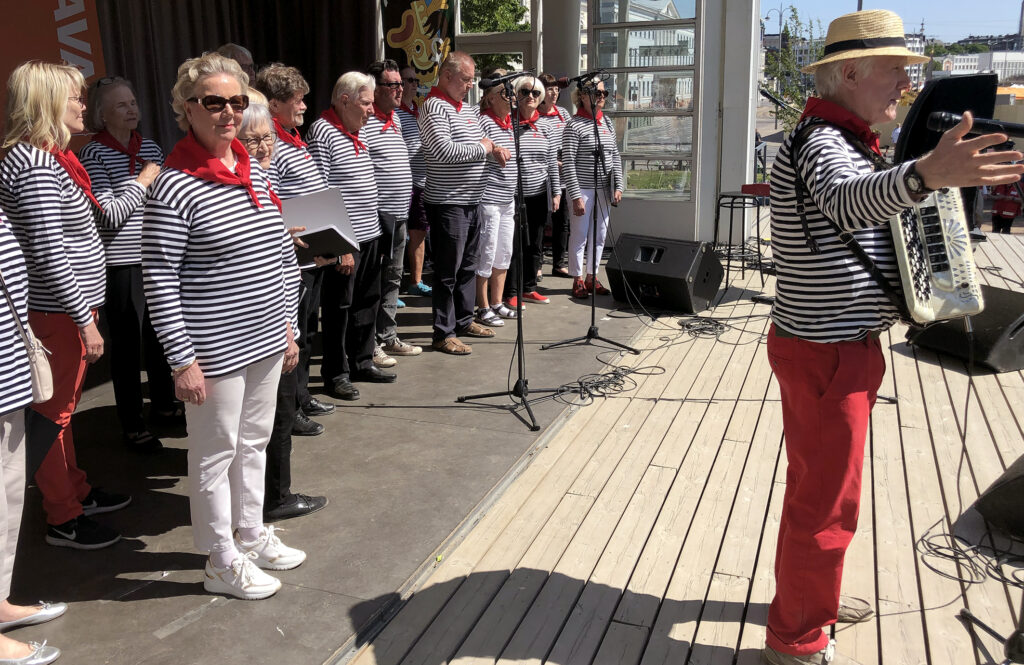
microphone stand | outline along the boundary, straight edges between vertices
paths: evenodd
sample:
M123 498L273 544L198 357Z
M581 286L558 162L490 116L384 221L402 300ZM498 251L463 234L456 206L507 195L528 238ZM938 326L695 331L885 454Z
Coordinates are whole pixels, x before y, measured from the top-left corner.
M597 118L596 83L580 88L580 93L588 95L593 117L593 130L595 143L593 172L594 184L594 199L591 212L591 225L590 252L593 259L587 266L594 276L594 283L591 292L591 318L590 325L585 335L580 336L541 346L541 350L545 350L581 342L589 344L594 340L598 340L639 356L640 351L626 344L601 336L596 321L596 298L597 268L601 259L596 250L597 246L597 210L600 199L599 194L600 190L599 167L603 172L605 165L605 158L603 146L601 142Z
M515 244L514 258L516 267L516 328L515 351L517 358L517 379L511 390L462 396L458 396L456 402L461 403L471 400L502 396L508 396L513 403L498 406L508 410L526 422L517 412L520 408L524 409L529 419L529 431L539 431L540 427L531 407L532 403L554 398L569 390L557 389L534 389L535 393L551 393L548 395L533 399L528 398L531 393L526 375L523 329L523 240L526 217L525 198L523 192L522 170L523 164L520 147L519 132L520 115L518 101L515 95L511 79L501 81L506 95L510 102L510 116L512 120L514 146L517 169L517 183L514 208Z

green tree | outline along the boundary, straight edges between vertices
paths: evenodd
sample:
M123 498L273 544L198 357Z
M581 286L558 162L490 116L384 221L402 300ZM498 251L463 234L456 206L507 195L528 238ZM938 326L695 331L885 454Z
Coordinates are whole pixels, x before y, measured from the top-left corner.
M773 112L789 133L795 127L810 92L813 88L813 76L802 74L797 63L797 50L810 49L803 63L813 62L821 58L824 33L820 21L803 23L795 7L791 6L786 10L788 15L784 22L780 49L767 51L765 58L765 77L774 81L776 95L789 106L776 106Z
M530 23L526 20L527 8L521 0L461 0L459 4L461 20L462 31L476 33L501 32L518 32L531 30ZM487 54L473 56L477 70L481 75L494 68L513 69L522 63L522 54Z

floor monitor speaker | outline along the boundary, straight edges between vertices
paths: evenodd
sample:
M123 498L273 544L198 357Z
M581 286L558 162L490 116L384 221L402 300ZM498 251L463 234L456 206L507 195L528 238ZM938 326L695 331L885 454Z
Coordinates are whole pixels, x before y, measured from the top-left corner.
M612 255L607 262L606 271L610 288L616 300L630 302L638 300L643 306L693 313L706 309L717 294L723 278L723 268L710 243L678 240L628 234L619 234Z
M981 289L985 305L983 311L971 317L975 364L1000 372L1016 371L1024 368L1024 293L983 285ZM907 335L908 342L918 346L965 360L969 360L969 348L963 320L953 319L920 328L911 328Z
M985 491L977 501L976 508L989 522L1019 539L1024 539L1024 456L1022 456L998 479Z

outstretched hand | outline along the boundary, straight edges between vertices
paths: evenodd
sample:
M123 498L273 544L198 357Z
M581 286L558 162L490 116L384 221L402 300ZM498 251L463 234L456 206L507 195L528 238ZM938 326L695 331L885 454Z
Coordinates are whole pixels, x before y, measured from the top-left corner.
M934 150L917 160L916 170L928 188L935 189L946 187L965 187L1006 184L1018 181L1024 171L1024 164L1011 164L1024 158L1020 151L998 151L983 153L985 149L1006 142L1009 138L1004 134L988 134L965 139L973 124L973 118L970 112L965 112L960 123L945 132Z

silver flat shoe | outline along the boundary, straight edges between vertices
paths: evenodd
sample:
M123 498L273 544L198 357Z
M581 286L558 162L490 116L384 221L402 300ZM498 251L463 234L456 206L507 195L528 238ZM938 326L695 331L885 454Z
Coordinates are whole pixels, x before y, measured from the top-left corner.
M64 614L68 608L67 604L63 602L51 603L45 601L41 601L39 610L32 614L15 620L4 622L0 622L0 631L8 630L17 627L41 624L57 618ZM0 660L0 665L2 665L5 661ZM19 661L9 661L12 662L21 662Z
M55 661L60 657L61 651L56 647L48 646L45 641L41 644L34 642L28 642L29 646L33 649L33 653L25 657L18 659L0 659L0 665L46 665Z

